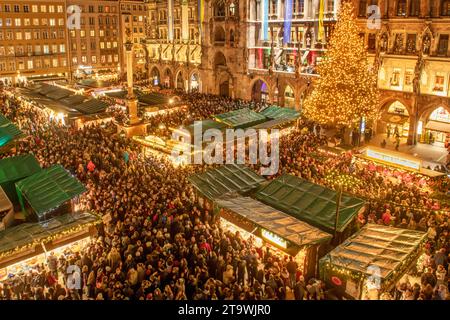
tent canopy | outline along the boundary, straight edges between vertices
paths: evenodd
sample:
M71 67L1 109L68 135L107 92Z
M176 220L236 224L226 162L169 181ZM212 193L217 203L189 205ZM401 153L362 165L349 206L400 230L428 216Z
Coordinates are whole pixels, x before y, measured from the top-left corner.
M214 119L225 124L230 127L235 128L245 128L262 123L268 120L265 116L247 108L245 108L214 116Z
M260 115L261 114L268 118L273 120L278 119L283 119L296 120L300 115L300 113L293 109L275 106L269 106L260 112Z
M20 155L18 156L5 158L0 160L0 184L17 181L21 179L29 176L41 171L41 167L35 157L31 154L27 154L25 155Z
M334 230L336 207L336 193L335 191L291 175L286 174L272 181L266 186L256 193L256 198L261 201L282 211L285 212L298 219L306 222L327 232L333 232ZM354 217L365 204L363 200L343 194L340 208L340 212L337 227L337 232L343 232Z
M60 165L54 165L16 183L16 187L18 191L28 202L39 218L42 218L46 212L55 209L64 203L81 194L87 190L82 184Z
M0 114L0 147L4 146L14 140L20 138L24 136L24 133L14 124L9 120L2 114Z
M89 213L71 213L56 217L44 222L34 223L24 223L14 227L12 227L0 232L0 255L2 255L35 242L47 242L50 237L75 228L81 228L84 226L88 227L90 225L101 222L101 218L95 214Z
M385 279L393 272L407 267L404 262L410 260L418 255L417 250L422 243L426 240L427 234L423 232L374 224L368 224L355 234L333 250L320 260L321 264L329 263L333 266L349 270L349 271L370 276L371 265L380 269L380 278Z
M265 179L257 174L249 168L243 165L229 164L215 169L209 170L203 173L191 175L188 179L199 192L210 200L214 200L216 198L233 192L244 193L257 189L261 183L265 181Z
M214 201L221 208L225 208L261 227L296 245L300 248L307 245L311 245L327 241L333 237L331 235L316 228L304 222L298 220L284 213L249 197L230 197Z

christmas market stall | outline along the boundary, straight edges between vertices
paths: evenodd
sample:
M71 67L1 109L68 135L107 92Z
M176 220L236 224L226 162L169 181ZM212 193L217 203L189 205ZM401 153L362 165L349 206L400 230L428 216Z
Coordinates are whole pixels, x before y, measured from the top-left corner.
M297 120L300 116L299 112L293 109L283 107L273 106L269 106L258 112L263 115L268 119L271 120L284 120L285 124L291 124Z
M101 217L91 213L69 213L48 220L43 222L27 222L0 232L0 275L15 274L19 271L25 271L33 265L44 263L46 259L47 252L52 251L56 252L64 249L68 246L77 246L88 241L97 232L95 226L102 222Z
M333 237L328 233L324 232L304 222L298 220L278 210L264 204L252 198L240 196L229 196L214 200L214 204L219 212L218 216L222 227L233 232L239 231L240 235L245 239L252 242L259 250L263 251L267 248L274 254L279 255L282 259L286 254L294 257L306 280L312 277L317 277L318 273L318 258L325 253L326 247L321 245L326 243Z
M247 108L243 108L226 113L217 115L214 116L214 120L218 122L224 123L226 125L230 128L237 129L243 129L251 127L263 123L269 120L262 114L256 112Z
M19 206L19 201L16 190L15 183L23 179L41 171L42 170L36 158L31 154L26 154L17 156L5 158L0 160L0 185L14 206Z
M207 130L218 130L224 135L228 125L209 119L204 119L206 120L196 121L192 124L180 129L173 129L173 133L180 138L176 139L178 140L169 139L166 144L166 153L170 153L174 150L178 151L186 157L186 150L190 150L191 164L194 160L194 155L199 152L202 153L205 146L208 143L203 140L204 135Z
M352 299L377 300L381 294L391 291L402 277L415 266L417 260L423 252L423 245L427 238L427 234L423 232L374 224L368 224L355 234L322 258L319 263L321 278L334 292L339 298Z
M207 170L206 172L192 175L187 178L192 184L196 191L196 199L200 206L209 210L213 210L213 200L219 197L234 193L242 195L247 195L256 190L260 185L266 181L264 178L257 174L249 168L243 165L231 164L226 164L215 169Z
M28 221L42 221L48 219L61 213L69 212L73 212L73 199L86 191L86 188L74 177L60 165L54 165L30 176L16 183L17 194L23 211L26 215Z
M431 170L423 167L423 161L420 159L397 151L371 146L360 149L360 153L355 154L356 161L364 164L368 164L372 162L380 164L390 168L400 170L414 174L420 175L427 178L433 179L445 176L445 173Z
M13 146L14 142L20 139L25 137L25 134L14 124L10 121L2 114L0 114L0 154L8 151Z
M300 220L308 223L324 231L332 234L337 233L336 242L340 242L353 233L353 228L355 225L355 218L358 213L365 210L365 202L361 199L344 194L338 198L336 191L307 181L292 175L284 174L271 182L256 192L255 197L264 203L288 214ZM340 197L339 210L337 210L337 201Z

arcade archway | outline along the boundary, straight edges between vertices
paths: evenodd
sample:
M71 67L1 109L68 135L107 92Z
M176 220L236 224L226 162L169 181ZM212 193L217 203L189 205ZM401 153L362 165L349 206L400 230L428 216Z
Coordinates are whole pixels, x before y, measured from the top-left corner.
M263 81L259 79L253 84L252 91L252 100L256 101L257 102L268 102L269 98L269 89L267 84Z
M177 73L176 80L176 89L185 90L185 81L181 70Z
M193 72L190 78L190 88L191 92L198 92L200 89L200 78L197 72Z
M419 122L418 129L419 137L419 141L423 143L431 144L442 147L445 147L446 142L450 142L450 110L442 106L440 106L428 112Z
M160 83L160 73L157 67L153 67L152 71L151 72L151 81L153 85L158 86Z
M163 86L167 88L172 88L173 86L173 76L172 71L168 68L164 71L163 82Z
M400 101L397 100L386 104L382 109L381 117L378 126L378 133L387 134L387 137L393 137L397 135L397 134L401 137L407 138L409 134L410 122L410 115L408 110L406 106Z

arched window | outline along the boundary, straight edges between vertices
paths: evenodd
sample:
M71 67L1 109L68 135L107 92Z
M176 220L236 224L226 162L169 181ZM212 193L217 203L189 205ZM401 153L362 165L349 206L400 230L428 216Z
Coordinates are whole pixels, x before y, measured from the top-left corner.
M441 5L441 15L444 16L450 16L450 0L442 0Z
M225 17L225 5L224 0L218 0L214 5L214 16L217 17Z
M420 10L420 0L411 0L410 5L409 15L412 16L419 16Z
M397 3L397 16L406 16L407 1L405 0L398 0Z
M231 16L235 16L236 14L236 5L233 3L231 3L229 7L229 15Z

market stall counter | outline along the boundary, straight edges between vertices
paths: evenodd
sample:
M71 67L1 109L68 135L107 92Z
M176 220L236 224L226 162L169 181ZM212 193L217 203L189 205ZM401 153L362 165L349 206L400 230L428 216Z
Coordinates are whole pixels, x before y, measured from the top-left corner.
M334 290L341 299L349 299L378 300L381 293L391 291L404 274L413 267L423 250L423 246L427 238L427 233L417 231L374 224L368 224L346 241L322 258L319 263L321 278L330 287Z
M234 232L237 231L246 239L253 239L253 243L260 249L267 247L283 258L286 254L292 256L297 263L305 278L307 280L318 275L318 259L327 247L322 245L327 244L332 237L329 233L324 232L306 223L298 220L282 212L249 197L237 196L229 196L214 200L215 209L223 227Z

